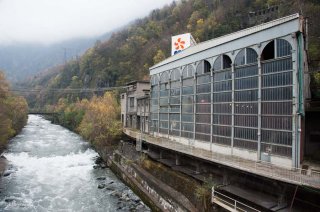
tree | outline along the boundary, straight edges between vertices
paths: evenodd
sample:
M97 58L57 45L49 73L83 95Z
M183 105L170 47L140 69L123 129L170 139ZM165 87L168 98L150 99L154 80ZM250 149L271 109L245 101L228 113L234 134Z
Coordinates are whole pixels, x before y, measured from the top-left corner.
M4 74L0 70L0 154L6 146L8 139L12 137L18 133L24 126L26 124L28 111L28 106L26 100L22 97L16 96L12 94L9 90L9 85L5 78Z
M93 143L95 147L100 147L111 144L117 141L117 139L122 133L120 118L120 109L119 105L115 96L112 92L106 92L103 97L93 97L86 107L86 111L84 116L77 130L84 138Z
M159 49L156 54L153 58L154 65L155 64L156 64L164 60L165 59L165 55L161 49Z

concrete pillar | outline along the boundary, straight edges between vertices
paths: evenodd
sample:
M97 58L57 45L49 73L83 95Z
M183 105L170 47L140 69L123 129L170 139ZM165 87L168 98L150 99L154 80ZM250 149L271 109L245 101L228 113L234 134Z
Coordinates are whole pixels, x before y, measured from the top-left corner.
M163 154L164 154L162 150L160 150L159 157L159 159L163 159Z
M224 167L223 170L223 185L227 185L229 183L228 180L228 173Z
M196 165L196 173L199 174L200 172L200 163L197 162Z
M181 164L181 162L180 155L176 154L175 157L175 164L176 166L180 166Z
M141 150L142 152L142 140L138 138L136 140L136 151L140 152Z

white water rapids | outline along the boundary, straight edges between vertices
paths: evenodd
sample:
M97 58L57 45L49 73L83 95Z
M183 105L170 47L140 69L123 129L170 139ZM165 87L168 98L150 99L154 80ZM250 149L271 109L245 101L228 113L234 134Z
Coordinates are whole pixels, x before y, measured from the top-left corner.
M39 116L31 115L30 114L27 125L20 134L10 141L8 149L4 154L9 162L8 169L6 172L6 176L2 177L0 184L0 211L87 211L91 212L96 211L149 211L136 195L120 181L116 177L109 169L94 169L94 160L98 155L81 137L58 125L53 124ZM98 189L98 185L103 185L104 189Z

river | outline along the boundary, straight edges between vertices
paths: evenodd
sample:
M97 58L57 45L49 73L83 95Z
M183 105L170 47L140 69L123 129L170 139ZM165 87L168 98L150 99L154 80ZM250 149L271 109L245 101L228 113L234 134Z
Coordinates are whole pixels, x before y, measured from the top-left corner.
M8 161L8 169L2 178L0 184L0 211L84 211L88 212L103 211L150 211L134 193L118 179L108 168L104 169L95 167L95 160L98 155L80 136L58 125L55 125L40 116L33 115L29 115L28 123L19 135L11 140L7 150L4 154Z

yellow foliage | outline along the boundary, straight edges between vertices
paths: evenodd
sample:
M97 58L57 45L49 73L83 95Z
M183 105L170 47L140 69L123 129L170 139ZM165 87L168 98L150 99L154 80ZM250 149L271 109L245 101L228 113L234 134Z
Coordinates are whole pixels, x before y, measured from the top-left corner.
M154 64L156 64L164 60L165 59L165 55L161 49L159 49L156 54L153 58Z
M200 18L202 19L197 20L197 25L200 26L198 25L203 25L204 23L204 19Z
M26 123L27 119L28 110L28 106L26 100L22 97L16 96L12 94L9 90L9 85L6 80L4 75L0 70L0 153L6 145L9 138L10 138L20 131Z
M120 108L116 98L114 94L108 91L103 97L93 97L90 101L85 103L86 105L85 114L77 130L84 138L93 143L97 146L102 146L114 142L121 134L121 123L119 120L120 112Z

